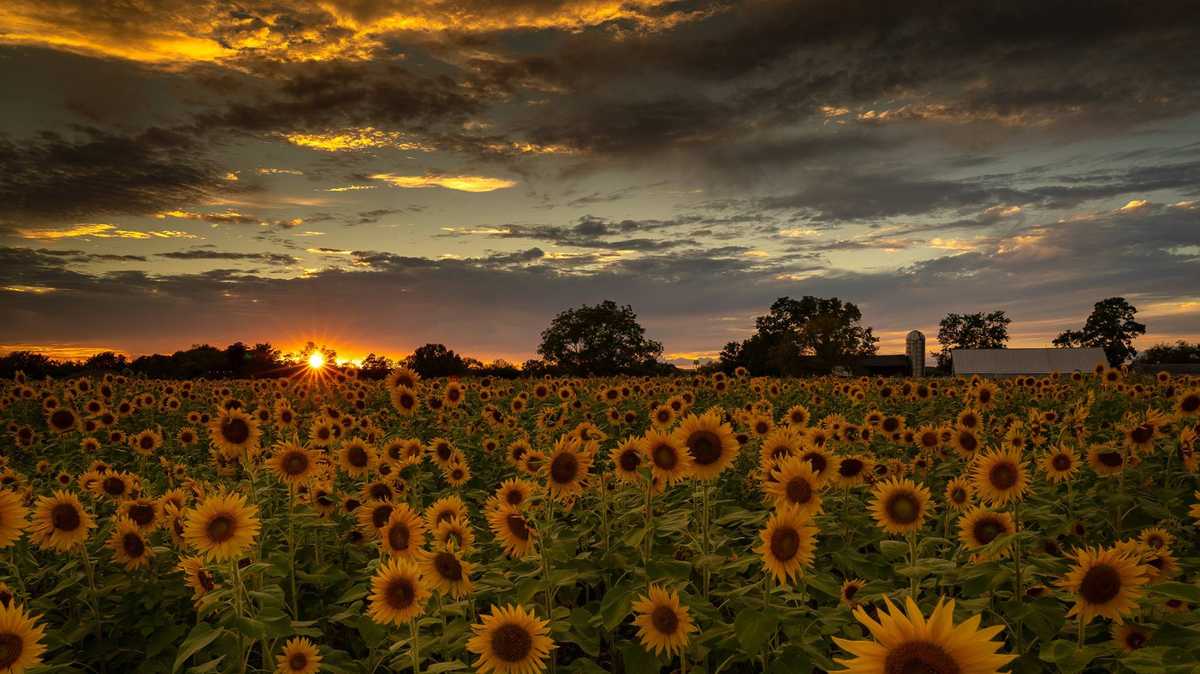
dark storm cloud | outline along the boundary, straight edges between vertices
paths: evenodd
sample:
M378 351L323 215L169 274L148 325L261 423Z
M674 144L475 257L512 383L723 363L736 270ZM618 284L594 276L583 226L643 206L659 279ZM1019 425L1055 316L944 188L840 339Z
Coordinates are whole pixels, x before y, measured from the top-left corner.
M274 265L280 265L285 266L295 264L300 261L291 255L274 253L248 253L205 250L194 250L176 251L158 254L158 257L180 260L236 260L259 261Z
M28 140L0 139L0 223L61 221L99 215L147 214L203 199L214 194L235 189L201 152L194 140L182 134L155 128L130 137L83 127L69 137L48 131Z

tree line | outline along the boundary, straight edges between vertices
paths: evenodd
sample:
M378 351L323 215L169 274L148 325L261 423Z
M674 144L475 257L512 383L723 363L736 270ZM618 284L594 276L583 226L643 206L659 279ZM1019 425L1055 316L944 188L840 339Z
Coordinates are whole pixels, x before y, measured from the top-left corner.
M662 361L663 344L647 337L631 306L608 301L565 310L556 316L542 333L537 357L516 365L500 359L487 363L459 354L441 343L425 344L398 361L371 352L356 368L360 377L380 380L398 366L409 367L425 378L484 376L503 378L550 375L564 376L663 375L678 373L680 369ZM754 375L795 376L823 374L876 354L878 339L862 321L862 313L855 304L838 298L780 297L755 322L755 332L745 340L726 343L716 360L704 365L704 369L732 372L741 367ZM319 350L327 363L337 363L335 350L309 342L297 352L285 354L269 343L246 344L237 342L222 349L204 344L170 354L145 355L132 360L112 352L99 353L83 361L57 360L36 352L16 351L0 357L0 378L11 378L18 370L33 378L64 377L110 372L165 379L218 378L254 378L292 376L304 369L309 355ZM1145 325L1135 320L1137 309L1123 298L1114 297L1097 302L1081 329L1064 331L1051 342L1057 347L1094 347L1103 349L1112 367L1136 360L1140 364L1200 363L1200 343L1159 344L1139 355L1132 341L1146 332ZM965 314L951 313L940 321L937 339L942 349L934 355L941 370L949 370L954 349L1007 348L1010 319L1003 310Z

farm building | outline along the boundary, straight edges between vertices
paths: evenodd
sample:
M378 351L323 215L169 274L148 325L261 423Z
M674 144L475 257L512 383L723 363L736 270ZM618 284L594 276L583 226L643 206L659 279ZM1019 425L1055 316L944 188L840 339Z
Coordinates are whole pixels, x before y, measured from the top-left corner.
M1092 371L1098 363L1107 363L1104 351L1098 348L1014 348L1010 349L956 349L951 352L953 371L956 375L1006 376L1032 374L1047 374L1053 372Z

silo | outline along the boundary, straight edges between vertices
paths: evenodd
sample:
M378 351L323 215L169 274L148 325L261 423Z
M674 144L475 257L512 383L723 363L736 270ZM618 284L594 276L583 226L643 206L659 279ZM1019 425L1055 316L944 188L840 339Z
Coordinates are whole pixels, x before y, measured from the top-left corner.
M909 332L906 338L906 354L909 359L911 367L911 372L913 377L923 377L925 373L925 336L920 331L914 330Z

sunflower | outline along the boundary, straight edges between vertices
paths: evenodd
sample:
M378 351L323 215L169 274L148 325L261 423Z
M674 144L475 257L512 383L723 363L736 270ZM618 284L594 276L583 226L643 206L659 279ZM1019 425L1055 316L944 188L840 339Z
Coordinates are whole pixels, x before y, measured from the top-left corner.
M511 478L500 484L491 500L495 505L504 504L516 508L523 508L527 506L529 500L535 489L534 483L518 478Z
M277 446L273 454L266 462L267 467L273 472L280 481L292 488L307 482L315 475L317 468L317 457L314 452L293 443L284 443Z
M863 484L873 469L874 463L870 458L862 455L835 457L833 467L830 473L830 481L839 487L848 488Z
M208 423L212 445L226 458L231 459L256 452L261 434L257 420L238 409L223 409Z
M1084 548L1074 552L1075 564L1058 585L1076 596L1076 602L1067 614L1068 618L1078 615L1080 620L1086 625L1097 615L1109 618L1118 624L1123 624L1123 616L1132 612L1137 606L1136 602L1144 592L1142 587L1147 581L1146 569L1137 563L1135 559L1114 549Z
M245 497L239 494L226 493L209 496L198 506L187 511L183 534L186 542L210 560L225 561L239 558L253 544L261 529L258 506L247 505Z
M654 476L667 487L684 479L688 473L691 461L690 455L672 436L651 428L641 440L641 449L644 455L649 457L651 470Z
M419 563L422 578L431 584L432 588L455 599L461 599L469 595L473 589L470 575L473 570L473 565L463 559L454 549L446 548L432 552L422 552L419 558Z
M676 443L686 448L691 456L690 475L699 480L705 481L714 479L730 466L737 454L739 446L734 437L732 427L722 422L721 417L712 411L699 416L693 415L687 416L676 430L674 436Z
M1011 501L1019 501L1023 499L1024 493L1030 485L1025 464L1019 449L995 449L982 456L975 462L972 474L976 495L994 505L1003 505Z
M403 557L409 559L415 559L425 540L425 524L414 510L407 504L402 503L394 506L384 526L378 529L382 547L393 557Z
M846 579L841 586L839 595L841 603L850 608L856 607L859 603L857 598L862 589L866 586L866 581L859 579Z
M1089 447L1087 456L1089 465L1097 475L1105 477L1121 473L1127 465L1128 458L1121 449L1109 444L1102 444Z
M162 524L162 517L163 509L161 504L158 500L143 497L124 501L118 506L118 515L128 519L143 532L148 534L158 529Z
M364 477L378 465L378 456L375 448L359 438L354 438L343 443L338 451L338 464L341 470L351 477Z
M658 655L665 653L669 658L683 652L687 646L690 633L697 631L697 627L691 618L688 609L681 605L678 592L667 590L657 584L651 584L647 593L632 604L635 615L634 623L638 628L638 635L644 648Z
M1060 445L1040 459L1039 464L1045 474L1048 481L1054 484L1058 484L1071 478L1078 471L1078 460L1074 449L1066 445Z
M438 466L445 468L454 460L457 450L453 444L448 439L438 437L430 441L429 446L429 455Z
M491 529L500 542L506 554L513 558L521 558L528 554L534 544L535 532L529 522L521 511L514 507L504 505L488 514L487 518Z
M834 637L835 644L853 655L855 659L833 658L847 674L888 674L914 672L934 674L994 674L1017 656L996 653L1004 644L991 639L1004 630L1002 624L980 629L981 615L977 614L957 626L953 620L954 600L939 599L931 615L927 619L912 598L906 598L906 613L897 607L885 596L886 611L877 611L878 620L874 619L861 607L855 609L854 615L871 633L873 640L852 641Z
M218 586L212 574L207 568L203 559L197 556L188 556L180 559L177 569L183 573L186 584L193 590L194 598L198 599L217 588Z
M63 406L48 411L46 415L46 423L49 429L56 434L62 434L73 431L79 430L81 423L80 417L73 409Z
M424 510L424 516L427 527L431 529L435 528L440 522L452 519L456 517L467 518L469 514L465 503L458 495L451 495L439 499Z
M802 444L799 454L799 458L810 465L814 474L822 486L829 480L835 460L828 448L823 445L811 445L811 435L806 442Z
M140 567L148 566L154 553L150 544L146 539L138 525L124 517L118 519L108 543L109 548L113 551L114 561L123 565L125 569L131 571Z
M580 443L577 437L564 436L558 440L547 462L547 489L550 496L559 500L566 500L574 497L581 493L592 460L591 455L580 450Z
M1113 643L1124 652L1129 653L1145 647L1152 637L1152 633L1144 627L1131 624L1118 625L1114 624L1111 630Z
M510 604L502 607L493 605L489 615L481 615L481 623L472 625L473 636L467 641L467 650L480 656L475 670L480 674L538 674L546 670L545 662L555 645L550 633L547 621L541 620L520 606Z
M319 670L322 659L316 646L309 640L303 637L295 637L286 643L282 652L276 657L276 674L314 674Z
M42 656L46 649L41 642L44 636L44 627L37 625L37 618L27 613L24 607L13 604L0 607L0 671L4 674L22 674L28 669L42 663Z
M760 465L764 470L769 472L777 464L788 457L799 453L803 439L802 430L798 430L797 427L786 426L773 430L764 437L760 445Z
M993 511L980 507L975 507L965 514L959 522L959 539L967 547L973 549L985 546L1002 536L1015 533L1015 526L1014 521L1010 513Z
M764 564L781 585L789 581L801 574L801 567L811 564L815 552L817 528L808 524L809 517L797 509L785 506L778 509L773 513L760 535L762 543L755 550L762 558Z
M423 613L425 603L431 594L421 581L419 569L411 560L400 558L393 558L378 568L372 579L368 613L375 622L382 624L399 624L415 618Z
M1200 388L1192 388L1178 394L1176 398L1175 407L1176 414L1183 416L1195 416L1200 414Z
M466 518L457 516L450 519L439 522L433 533L434 545L441 547L451 547L466 554L474 548L475 536L469 522Z
M57 490L50 496L43 496L38 499L31 529L31 539L42 548L65 552L83 543L88 538L90 530L96 526L92 517L83 507L78 498L73 493Z
M412 388L402 386L389 389L389 398L395 410L402 416L409 416L415 413L420 405L420 400L417 394Z
M888 533L905 534L920 530L927 512L930 495L929 489L908 479L893 478L877 484L874 489L871 510L877 525Z
M782 462L773 474L774 480L765 483L764 490L768 496L773 498L776 506L792 506L808 518L821 513L821 483L812 469L810 463L794 455Z
M447 483L451 486L456 487L460 487L467 483L471 477L471 472L469 466L464 459L455 461L448 465L444 471L443 475Z
M156 450L162 446L163 439L161 433L151 429L147 429L140 432L133 436L129 439L130 445L137 454L144 456L151 456Z
M13 491L0 489L0 549L7 548L19 539L24 531L29 526L28 517L29 513L28 509L24 504L23 498Z
M957 453L964 458L972 458L982 445L974 429L961 428L956 429L951 440L951 444Z
M1153 550L1166 549L1173 543L1175 538L1173 534L1160 527L1149 527L1140 532L1139 536L1139 540Z
M966 510L971 504L973 500L973 493L971 482L964 477L958 476L948 481L945 492L945 497L947 505L953 510L960 511Z

